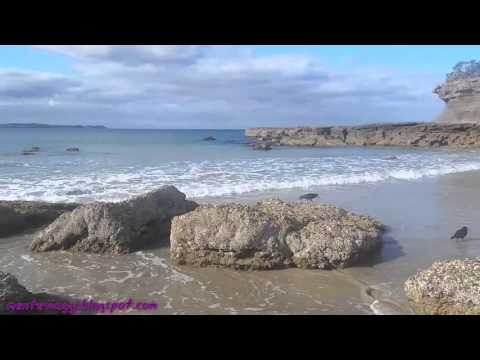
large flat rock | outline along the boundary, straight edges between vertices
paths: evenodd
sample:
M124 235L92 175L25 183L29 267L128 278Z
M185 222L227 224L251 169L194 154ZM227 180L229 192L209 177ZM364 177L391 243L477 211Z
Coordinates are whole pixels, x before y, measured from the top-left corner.
M77 251L100 253L111 253L116 254L132 252L162 237L168 237L172 217L185 213L194 209L198 205L186 199L185 195L172 186L166 186L160 189L121 203L94 203L81 206L72 211L61 216L54 222L35 236L31 245L31 250L36 252L71 249Z
M252 205L229 204L214 206L201 206L193 211L173 219L171 233L171 257L174 263L202 266L221 266L239 269L270 269L294 266L302 268L327 269L349 266L369 255L382 245L383 226L371 217L356 215L333 206L298 203L285 203L279 200L268 200Z
M257 143L268 143L275 146L304 146L317 147L346 145L363 146L393 146L418 147L480 148L480 124L449 124L431 123L370 124L372 125L343 127L295 128L252 128L246 130L245 135L256 139Z

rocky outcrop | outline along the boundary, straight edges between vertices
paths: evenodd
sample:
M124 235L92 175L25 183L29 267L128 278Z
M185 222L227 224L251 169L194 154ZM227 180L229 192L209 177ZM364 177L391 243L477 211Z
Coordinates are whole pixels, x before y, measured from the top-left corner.
M174 263L202 266L221 266L239 269L270 269L294 266L302 268L327 269L350 266L382 246L383 225L369 217L356 215L334 206L294 203L290 204L277 200L268 200L252 205L229 204L214 206L202 206L189 213L174 218L172 222L171 235L171 257Z
M442 85L436 88L434 91L446 104L446 108L439 117L437 121L444 123L471 123L480 124L480 76L476 77L470 78L460 78L452 80L449 80Z
M71 211L77 207L77 204L60 204L41 202L15 201L0 201L0 238L3 237L12 235L48 224L52 222L65 212Z
M45 293L33 293L29 291L22 285L18 281L13 275L0 271L0 315L5 315L9 314L13 315L26 314L63 314L68 313L68 306L73 300L54 295ZM45 309L39 310L37 305L42 304L48 303L50 305L50 309ZM86 313L84 310L79 313ZM54 304L58 304L58 306L53 306Z
M408 279L405 284L405 292L420 313L438 315L473 314L480 315L480 258L474 259L456 260L440 262L435 262L430 268L419 273Z
M480 62L472 61L468 62L461 62L456 65L453 72L447 75L447 81L434 89L434 93L438 95L447 105L445 109L438 120L445 123L473 123L480 124Z
M375 124L362 126L340 127L296 128L255 128L247 129L245 135L251 138L255 138L258 144L266 143L277 146L308 146L315 147L349 145L364 146L394 146L427 147L472 148L480 147L480 124L454 124L432 123L404 123L400 124Z
M33 294L20 284L16 278L11 274L0 271L0 306L10 302L17 302L30 301L33 296ZM0 307L0 312L2 310Z
M119 254L131 252L137 250L157 239L168 236L172 217L185 213L194 209L198 204L187 200L185 195L172 186L166 186L158 190L120 203L94 203L81 206L69 213L64 214L35 236L31 245L31 250L39 252L43 251L62 250L70 249L76 251Z

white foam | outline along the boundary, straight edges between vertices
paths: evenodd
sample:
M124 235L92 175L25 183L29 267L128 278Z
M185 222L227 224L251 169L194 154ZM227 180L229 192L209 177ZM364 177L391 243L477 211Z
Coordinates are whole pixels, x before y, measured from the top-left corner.
M306 189L317 186L344 185L380 182L394 180L413 180L475 170L480 170L479 152L426 152L398 155L398 160L385 162L383 158L366 154L332 157L239 159L212 161L187 161L166 163L156 166L143 166L111 167L89 161L84 164L74 163L70 164L62 163L63 172L59 173L45 165L37 165L21 176L3 171L0 177L0 199L9 200L40 200L58 202L120 201L165 185L174 185L190 197L225 196L260 191L282 190L295 188Z
M195 279L185 274L180 272L173 267L168 265L165 259L157 256L151 253L146 253L139 251L134 254L141 257L141 258L149 263L149 265L159 266L167 272L165 278L173 282L180 282L184 284L191 282Z
M21 255L21 258L26 261L29 262L35 262L35 260L32 256L24 254L25 255Z

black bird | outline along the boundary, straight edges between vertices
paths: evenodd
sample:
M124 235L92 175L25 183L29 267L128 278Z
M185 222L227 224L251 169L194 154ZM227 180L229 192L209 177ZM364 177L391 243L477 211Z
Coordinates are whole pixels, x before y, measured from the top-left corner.
M468 228L465 226L464 225L461 229L457 230L453 236L452 235L451 239L464 239L466 236L468 232Z
M307 193L309 194L305 194L299 197L299 199L312 201L314 199L318 197L318 194L312 193Z

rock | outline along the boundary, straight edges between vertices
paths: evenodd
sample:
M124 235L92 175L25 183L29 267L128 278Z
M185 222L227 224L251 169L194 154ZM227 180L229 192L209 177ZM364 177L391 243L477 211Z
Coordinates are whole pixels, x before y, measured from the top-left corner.
M341 127L306 128L255 128L247 129L245 135L258 139L268 137L272 139L271 145L282 146L313 146L317 147L353 145L358 146L394 146L417 147L480 148L480 124L459 124L437 123L430 123L373 124L361 126Z
M214 141L217 139L211 136L208 137L204 138L203 141Z
M27 314L61 314L68 313L68 309L71 308L72 300L58 296L44 293L33 293L29 291L22 285L18 281L13 275L0 271L0 315L10 314L14 315ZM32 304L57 304L60 308L56 310L51 309L51 310L46 309L40 310L37 306ZM85 313L85 311L81 311L81 313Z
M71 153L76 153L80 152L80 149L76 147L71 147L73 148L68 148L64 151Z
M473 123L480 124L480 62L471 61L458 63L454 68L453 72L447 75L447 81L434 89L434 93L438 95L447 105L446 108L440 116L438 120L445 123Z
M40 151L40 147L36 146L34 146L29 149L24 150L22 151L22 155L34 155Z
M174 218L172 222L171 235L171 257L173 262L180 265L186 264L200 266L214 265L242 269L270 269L294 266L302 268L329 269L349 266L363 259L382 245L383 225L369 217L356 215L333 206L295 203L291 204L276 200L268 200L252 205L229 204L214 206L201 206L191 212Z
M71 211L77 207L77 204L61 204L41 202L15 201L0 201L0 238L16 234L51 223L61 215L66 212Z
M398 157L394 156L390 156L392 157L387 157L383 159L386 160L390 160L390 161L394 160L398 160Z
M119 203L94 203L81 206L72 211L61 216L54 222L35 236L31 245L31 250L36 252L70 249L76 251L117 254L130 252L140 249L153 241L169 235L171 218L192 210L198 205L194 202L186 200L185 195L172 186L165 186L156 191Z
M480 314L480 258L475 259L455 260L439 262L435 262L430 268L419 273L409 278L406 282L404 288L407 295L414 305L416 310L424 314L458 315L459 314Z
M267 151L272 150L272 144L270 143L258 142L254 144L253 143L252 149L255 150L260 150Z
M27 301L31 300L33 294L26 289L25 287L18 283L18 280L11 274L0 271L0 305L10 302L18 302Z

